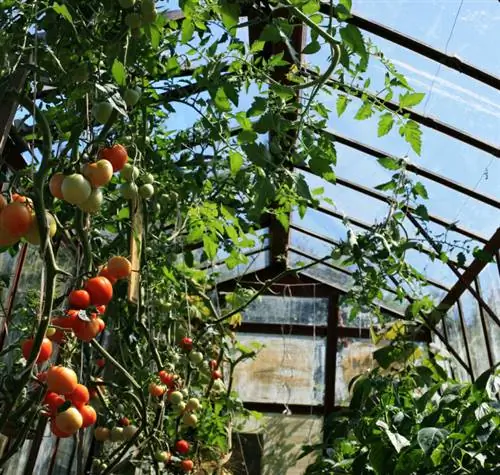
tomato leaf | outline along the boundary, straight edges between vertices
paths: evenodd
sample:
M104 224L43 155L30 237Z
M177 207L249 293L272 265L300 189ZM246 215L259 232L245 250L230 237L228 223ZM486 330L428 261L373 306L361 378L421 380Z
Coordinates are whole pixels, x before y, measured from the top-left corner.
M424 99L425 95L424 93L407 93L403 95L400 95L399 100L399 104L401 108L407 108L412 107L417 105Z
M392 128L394 123L394 119L392 113L388 112L387 112L380 117L378 124L378 137L380 137L384 136L388 134Z
M121 86L125 86L126 84L126 71L124 66L119 60L115 58L115 59L112 66L112 74L114 79L117 83L117 84Z
M229 153L230 169L232 175L236 175L241 168L244 162L244 158L243 157L240 153L235 151L232 151Z
M52 6L53 10L57 13L64 17L69 23L73 24L73 19L66 5L60 5L59 3L55 2Z

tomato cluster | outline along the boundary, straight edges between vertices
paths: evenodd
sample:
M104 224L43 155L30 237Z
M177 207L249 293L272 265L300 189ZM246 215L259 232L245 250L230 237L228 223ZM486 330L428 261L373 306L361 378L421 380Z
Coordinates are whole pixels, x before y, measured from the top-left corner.
M95 213L99 211L103 202L103 194L100 188L110 182L114 173L119 171L124 167L128 160L128 153L125 147L119 144L116 144L111 147L103 148L100 152L99 160L83 165L80 173L75 173L68 175L57 173L52 176L49 182L49 188L51 193L54 197L75 205L83 211L89 213Z
M61 316L52 318L51 324L56 330L47 335L50 340L60 343L64 340L65 332L72 332L80 340L89 342L104 330L106 325L102 318L106 310L106 306L111 300L113 296L113 285L119 279L127 278L131 275L132 269L130 261L124 257L116 256L110 259L105 267L100 271L99 275L88 279L84 284L83 289L73 289L68 296L69 309Z
M43 378L46 382L47 388L43 403L48 409L47 415L51 418L51 431L55 436L63 438L69 437L81 428L85 428L95 424L97 418L97 414L94 408L88 404L90 397L88 387L78 383L78 379L76 374L72 369L62 366L52 366L47 371Z
M40 237L38 225L33 207L32 201L24 196L13 194L10 203L6 199L3 195L0 195L0 248L11 246L18 242L22 237L31 244L40 245ZM46 217L49 228L49 236L53 237L57 230L57 225L53 216L47 212Z

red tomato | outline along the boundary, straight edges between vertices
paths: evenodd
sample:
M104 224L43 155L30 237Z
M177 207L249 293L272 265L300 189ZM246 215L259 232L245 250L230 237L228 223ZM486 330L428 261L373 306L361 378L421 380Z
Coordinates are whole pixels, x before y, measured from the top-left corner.
M100 326L99 319L94 318L89 321L85 321L81 319L77 319L74 325L73 330L76 337L81 340L86 342L90 341L98 335L100 331Z
M89 396L91 400L99 398L98 397L98 393L96 388L90 388L89 391Z
M120 425L124 427L126 427L130 425L130 422L128 418L126 417L122 417L119 422Z
M149 386L149 393L154 397L159 397L163 395L165 393L166 389L164 386L158 385L154 383L151 383Z
M48 338L44 338L42 343L38 357L36 361L38 363L42 363L50 359L52 352L52 342ZM28 359L31 353L33 347L34 339L32 338L23 342L22 347L22 353L25 359Z
M158 374L159 378L160 378L161 382L169 387L172 387L175 383L175 375L167 373L165 370L161 370Z
M193 461L189 459L185 459L184 461L183 459L180 465L181 469L185 472L189 472L193 470L194 465Z
M187 454L185 453L189 452L190 447L189 443L185 440L178 440L175 445L175 449L178 453L183 454Z
M116 144L111 147L108 147L101 150L100 154L100 158L108 160L112 164L114 172L120 171L124 167L128 160L128 153L125 147L119 144Z
M91 299L91 303L96 306L101 305L107 305L111 301L113 294L113 290L112 285L108 279L101 276L90 278L85 284L85 289L89 292Z
M70 306L76 309L85 309L89 307L91 302L89 293L85 290L74 290L70 293L68 298L68 302Z
M84 405L80 407L79 406L79 410L83 420L82 427L83 428L89 427L91 425L96 424L95 423L97 419L97 414L95 410L92 406L88 405Z
M106 310L106 306L104 305L100 305L96 307L97 314L101 315L105 315L104 314Z
M222 378L222 374L220 370L213 370L211 374L213 380L217 380Z
M193 347L193 341L192 339L188 337L185 337L181 339L180 344L181 348L187 351L191 351Z
M96 318L96 322L98 323L99 327L99 333L103 331L105 329L106 325L104 321L100 318Z
M45 396L44 401L42 402L48 406L51 413L56 413L58 408L63 404L65 403L65 398L54 392L49 391Z
M104 367L106 363L105 359L101 358L96 360L96 364L99 368L103 368Z
M104 267L103 267L99 273L99 277L100 276L107 278L113 286L116 283L117 279L111 274L106 266Z
M67 438L72 436L72 434L63 432L59 428L56 424L55 419L52 419L51 422L51 431L54 436L61 438Z
M212 371L217 369L218 368L218 364L217 360L213 360L215 359L211 360L210 359L209 366Z
M61 366L51 366L47 371L47 386L49 391L52 391L63 395L72 393L76 387L78 382L76 374L72 369Z
M72 403L72 404L78 408L88 403L90 397L89 392L86 386L82 384L77 384L73 392L67 397Z

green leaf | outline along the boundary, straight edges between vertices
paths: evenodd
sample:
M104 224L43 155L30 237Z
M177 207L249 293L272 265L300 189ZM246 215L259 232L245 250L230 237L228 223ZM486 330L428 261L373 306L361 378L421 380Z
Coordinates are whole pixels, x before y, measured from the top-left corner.
M118 221L131 218L130 217L130 212L129 207L124 207L117 213L116 217Z
M319 11L320 7L320 3L319 0L309 0L304 4L300 7L303 12L308 15L311 15Z
M382 157L378 159L378 163L383 167L389 170L396 170L400 169L402 165L400 160L396 159L397 158L386 157Z
M352 0L339 0L338 4L335 9L335 12L338 19L342 21L347 19L351 17L350 13L352 8Z
M380 117L378 124L378 137L381 137L386 135L389 133L393 126L394 122L393 114L389 112L387 112Z
M425 95L424 93L407 93L403 95L400 95L399 100L399 104L401 108L405 108L412 107L417 105L424 99Z
M231 151L229 154L230 168L231 173L233 176L236 175L241 168L244 162L244 158L243 157L240 153L235 151Z
M295 93L293 89L289 87L278 84L273 83L271 86L271 90L277 95L283 99L285 100L289 100L295 97Z
M261 51L264 49L266 42L262 40L258 40L254 41L250 49L251 54L252 53L256 53Z
M238 23L240 10L238 2L230 1L224 1L220 6L221 17L223 24L228 31L234 36L237 30L236 27Z
M412 191L415 196L420 196L425 199L428 199L428 195L427 191L425 187L421 182L418 182L413 186Z
M332 167L332 163L328 160L319 156L315 156L310 159L308 163L312 173L313 173L321 177L333 182L335 181L335 175Z
M344 27L340 29L340 34L342 39L351 49L355 53L359 55L362 59L366 61L368 57L368 53L366 47L363 36L358 28L351 24L349 24Z
M305 54L314 54L321 50L321 46L318 41L312 41L303 49L302 53Z
M345 111L350 100L347 96L343 95L339 95L336 102L336 108L338 117L340 117Z
M192 38L194 34L195 28L195 26L193 22L190 18L185 18L182 23L181 32L181 42L185 44L189 42Z
M425 454L429 455L440 443L444 441L448 433L446 430L433 427L425 427L427 428L420 429L417 435L417 441L420 447L421 447Z
M422 205L418 205L415 210L415 214L416 214L422 219L426 221L430 220L429 219L429 215L426 206Z
M373 106L371 102L367 100L362 104L362 105L355 115L353 119L360 120L365 120L369 118L373 115Z
M392 464L391 455L392 455L391 450L387 447L381 442L377 442L372 445L369 455L369 460L370 464L378 475L384 475L390 473Z
M124 66L119 60L115 58L115 59L112 66L112 73L113 77L117 84L121 86L125 86L126 84L126 71Z
M387 182L376 186L375 189L382 191L387 191L392 190L396 188L396 183L392 180L391 180Z
M488 263L493 261L493 255L490 253L479 247L475 247L472 254L473 254L474 258L475 258L481 261L486 262Z
M227 97L223 87L219 87L214 97L214 103L217 108L218 109L223 112L227 112L231 110L231 105Z
M408 120L400 129L400 134L405 137L406 142L410 144L413 150L419 155L421 154L422 141L421 137L422 133L419 124L412 120Z
M207 256L210 260L214 259L217 253L217 243L209 236L204 234L203 239L203 245L204 251Z
M73 24L73 19L66 5L61 5L56 2L52 5L53 10L57 13L64 17L67 21Z

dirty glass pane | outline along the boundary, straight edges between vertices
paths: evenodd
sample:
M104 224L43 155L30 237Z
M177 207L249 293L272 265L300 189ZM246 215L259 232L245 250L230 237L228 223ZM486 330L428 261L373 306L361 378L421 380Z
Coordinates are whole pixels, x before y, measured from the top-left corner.
M336 374L335 387L335 405L340 406L344 406L349 403L351 396L349 389L349 385L353 378L359 375L367 372L375 368L377 364L373 357L373 352L378 349L386 345L388 341L382 341L377 344L368 339L354 338L339 338L337 345ZM427 353L427 345L424 343L416 343L421 350L416 354L416 358L420 358Z
M266 268L270 262L270 255L269 251L264 251L248 256L248 263L239 265L231 269L228 268L225 264L217 265L212 269L207 270L208 273L214 273L218 282L223 282Z
M248 333L238 335L239 343L250 347L252 342L258 342L264 346L253 360L248 360L237 366L234 381L234 387L243 401L250 402L265 402L283 404L285 409L286 404L320 405L323 401L325 346L325 339L309 337L284 335L279 336Z
M26 440L21 447L12 457L6 464L3 468L3 474L7 475L23 475L24 471L29 455L32 443L32 440Z
M464 362L468 365L465 343L463 336L457 304L444 316L443 323L446 327L446 332L448 337L448 341L450 345L459 355ZM463 381L467 381L470 379L467 372L457 360L450 354L450 360L452 363L456 378ZM447 352L443 343L440 347L445 352Z
M473 296L468 291L461 296L461 301L464 315L466 334L472 361L472 367L475 377L477 377L489 368L489 365L486 346L486 342L482 326L481 319L477 302Z
M498 263L494 262L487 265L485 269L480 273L479 277L482 297L485 301L500 319L500 281L497 264ZM489 337L493 355L494 362L496 363L500 362L500 326L489 317L488 314L485 314Z
M310 325L326 325L328 312L328 298L293 297L279 296L263 296L249 305L243 314L243 319L245 322L262 323L297 324Z
M309 464L313 462L313 457L308 457L298 460L302 444L313 444L321 442L323 421L322 417L310 415L299 415L265 414L258 420L254 419L247 421L243 430L246 433L258 433L262 435L263 445L261 449L261 475L302 475ZM247 475L245 471L233 475Z

